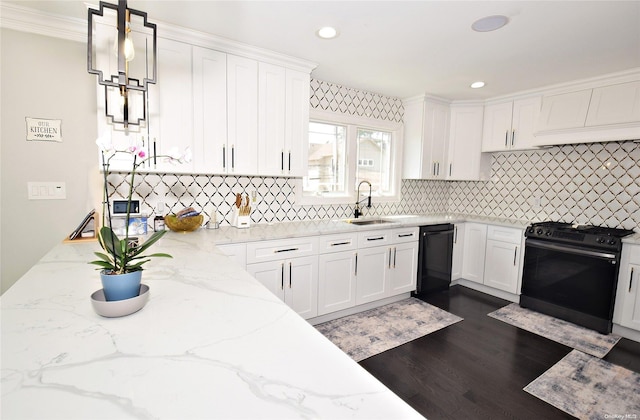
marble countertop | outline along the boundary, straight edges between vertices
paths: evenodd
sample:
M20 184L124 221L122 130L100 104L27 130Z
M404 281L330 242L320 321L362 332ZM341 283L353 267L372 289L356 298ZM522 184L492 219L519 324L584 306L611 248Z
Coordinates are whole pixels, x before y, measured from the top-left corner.
M287 222L253 225L249 228L240 229L230 226L207 230L213 241L218 245L236 243L320 235L349 232L359 232L368 230L387 229L445 223L476 222L523 229L530 224L530 221L458 214L430 214L426 215L398 215L394 216L366 217L357 220L364 220L374 218L379 218L389 221L388 223L365 225L355 225L343 220L322 220Z
M150 286L150 300L142 310L124 318L103 318L92 311L90 293L101 288L98 272L88 262L99 247L96 242L58 245L0 298L2 326L1 365L2 382L0 415L4 419L36 418L40 419L135 418L201 419L210 418L329 418L380 419L423 418L418 413L331 343L241 268L219 252L212 239L211 231L202 230L188 234L168 232L152 250L172 253L173 259L157 259L148 264L143 274L143 283Z

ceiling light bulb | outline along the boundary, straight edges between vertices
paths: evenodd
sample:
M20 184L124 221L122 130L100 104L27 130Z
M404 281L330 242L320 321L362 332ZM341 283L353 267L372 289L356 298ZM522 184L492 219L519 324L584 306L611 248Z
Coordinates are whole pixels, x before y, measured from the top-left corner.
M475 21L471 26L474 31L481 32L487 32L496 30L501 28L509 22L509 18L505 16L501 15L495 15L493 16L488 16Z
M328 26L327 27L323 27L319 29L316 33L318 37L325 39L330 39L334 38L338 36L338 32L336 28Z
M470 86L471 88L476 89L481 88L485 86L485 83L481 81L475 81L477 82L473 82Z

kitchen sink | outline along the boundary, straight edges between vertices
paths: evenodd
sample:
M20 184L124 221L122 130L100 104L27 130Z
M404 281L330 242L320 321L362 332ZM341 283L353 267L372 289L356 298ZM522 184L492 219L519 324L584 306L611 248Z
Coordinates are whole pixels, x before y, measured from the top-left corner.
M356 219L350 219L345 222L357 225L369 225L376 224L393 223L393 222L389 220L379 219L364 219L360 220Z

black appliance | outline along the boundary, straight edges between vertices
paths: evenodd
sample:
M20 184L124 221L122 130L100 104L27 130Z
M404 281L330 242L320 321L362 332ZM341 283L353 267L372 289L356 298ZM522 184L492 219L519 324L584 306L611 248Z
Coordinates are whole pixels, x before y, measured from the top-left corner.
M622 245L621 238L634 233L630 230L555 222L542 222L530 225L525 232L525 251L520 306L553 316L606 334L611 333L613 311Z
M448 289L450 285L451 280L454 228L453 224L439 224L435 225L420 226L418 267L417 274L417 288L415 294L419 295Z

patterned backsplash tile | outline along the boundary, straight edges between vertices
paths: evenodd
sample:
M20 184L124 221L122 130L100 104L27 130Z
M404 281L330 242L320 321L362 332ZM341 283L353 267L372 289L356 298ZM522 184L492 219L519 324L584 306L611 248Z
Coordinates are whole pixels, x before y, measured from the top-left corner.
M538 221L552 220L619 227L640 231L640 143L621 142L582 144L552 147L547 149L493 154L491 181L479 182L403 180L401 188L402 198L400 202L388 203L373 203L373 208L364 210L366 215L450 212ZM296 204L295 179L267 177L242 177L215 175L142 174L136 177L136 194L141 201L141 211L151 215L159 202L165 203L164 213L176 212L191 205L209 215L216 208L221 225L230 224L232 207L236 193L256 191L257 199L251 215L253 223L322 219L337 219L353 217L353 204L313 206ZM312 80L310 104L314 108L393 121L402 121L404 111L401 100L361 91L317 80ZM109 177L113 198L123 199L129 191L126 174L113 173Z

